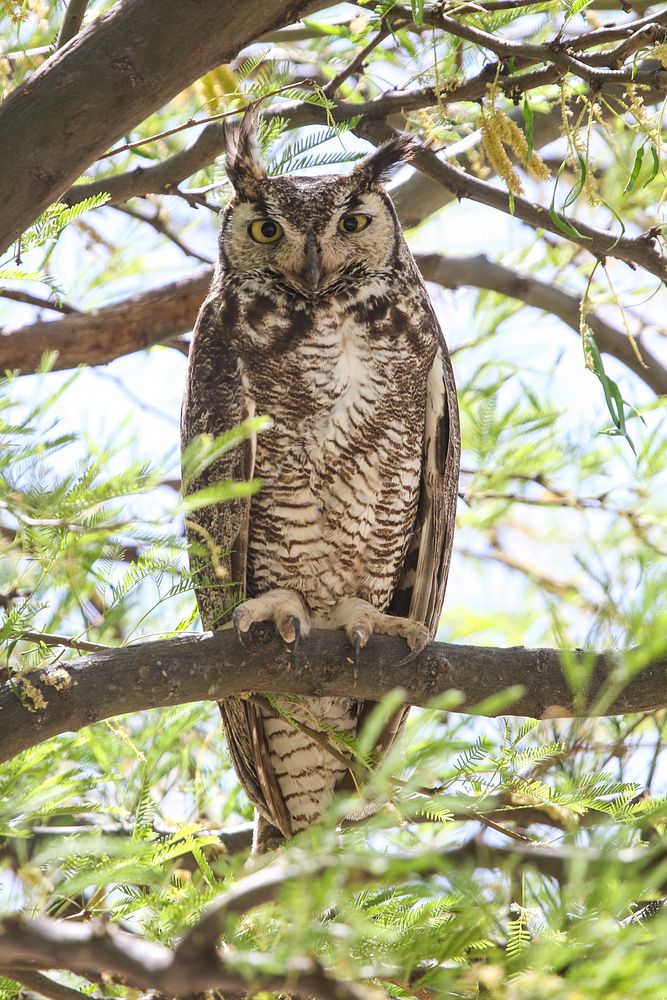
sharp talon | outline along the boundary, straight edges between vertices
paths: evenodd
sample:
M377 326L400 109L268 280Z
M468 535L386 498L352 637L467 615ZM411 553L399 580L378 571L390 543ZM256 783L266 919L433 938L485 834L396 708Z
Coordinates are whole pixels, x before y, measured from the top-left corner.
M290 620L294 630L295 637L293 641L293 653L296 651L300 643L301 637L301 622L298 617L294 617Z
M422 647L413 650L404 658L397 662L397 666L402 666L410 663L416 659L420 654L424 647Z
M361 651L365 643L365 634L361 629L356 628L353 633L353 675L355 682L357 681L360 662Z
M413 661L421 654L428 644L428 636L423 640L418 642L408 655L408 656L399 661L397 665L400 666L405 665Z
M237 608L233 611L232 616L232 622L238 638L241 643L243 640L243 633L240 626L240 622L241 618L240 609Z

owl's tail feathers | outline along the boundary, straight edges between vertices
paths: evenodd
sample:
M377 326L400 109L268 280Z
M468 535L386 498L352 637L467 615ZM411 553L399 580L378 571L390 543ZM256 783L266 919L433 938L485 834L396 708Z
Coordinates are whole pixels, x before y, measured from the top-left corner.
M259 855L268 853L278 848L284 844L286 839L280 830L267 821L257 810L255 813L255 824L253 838L252 855Z

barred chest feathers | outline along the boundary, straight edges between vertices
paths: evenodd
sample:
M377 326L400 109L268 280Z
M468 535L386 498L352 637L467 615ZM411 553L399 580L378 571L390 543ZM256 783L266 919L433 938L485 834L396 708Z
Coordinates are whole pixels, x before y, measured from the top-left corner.
M343 597L361 597L382 611L389 603L405 553L416 511L421 470L427 374L437 346L414 335L414 322L394 306L386 282L377 278L351 296L296 307L287 294L264 292L267 312L259 314L256 291L239 287L237 336L244 396L248 412L271 415L273 426L257 438L254 472L265 484L251 504L247 591L250 596L278 587L299 591L315 616L324 614Z

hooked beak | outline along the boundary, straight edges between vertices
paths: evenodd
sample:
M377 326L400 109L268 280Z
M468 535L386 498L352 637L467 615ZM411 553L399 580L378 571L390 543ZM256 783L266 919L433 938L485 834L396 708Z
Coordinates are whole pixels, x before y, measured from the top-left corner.
M315 234L312 231L307 234L305 242L305 263L304 274L306 285L311 292L316 291L321 275L321 250Z

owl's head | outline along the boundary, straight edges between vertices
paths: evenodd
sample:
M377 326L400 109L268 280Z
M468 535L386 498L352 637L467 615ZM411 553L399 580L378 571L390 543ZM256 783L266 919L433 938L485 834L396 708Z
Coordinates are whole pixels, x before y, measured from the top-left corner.
M309 297L322 293L334 282L346 276L351 280L362 280L371 273L384 270L395 257L402 237L392 204L381 183L392 166L411 157L414 147L409 137L403 136L386 144L356 163L350 174L313 177L268 177L260 158L257 137L258 113L254 107L248 111L239 125L226 130L226 150L227 172L234 189L234 196L223 215L220 248L225 270L238 276L264 273L280 279L301 295Z

